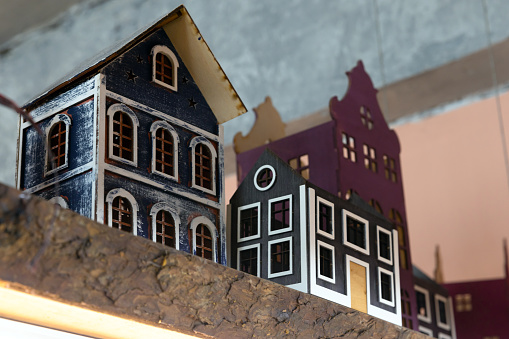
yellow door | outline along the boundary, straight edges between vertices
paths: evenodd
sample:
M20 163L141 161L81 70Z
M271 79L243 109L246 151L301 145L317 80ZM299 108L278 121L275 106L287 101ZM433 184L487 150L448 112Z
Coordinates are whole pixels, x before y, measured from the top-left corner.
M367 313L367 297L366 274L366 268L360 265L350 261L350 278L351 300L351 308L362 312Z

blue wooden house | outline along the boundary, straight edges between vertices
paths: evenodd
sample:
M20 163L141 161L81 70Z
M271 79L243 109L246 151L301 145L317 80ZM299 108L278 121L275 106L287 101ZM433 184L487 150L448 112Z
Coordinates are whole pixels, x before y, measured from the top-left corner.
M221 263L226 264L223 150L223 132L221 124L245 112L245 108L184 6L180 6L160 20L102 53L24 106L45 133L41 137L27 121L20 121L18 146L17 183L18 188L43 197L99 222Z
M400 325L402 320L398 232L390 221L354 193L347 201L311 183L269 149L266 149L247 174L230 200L229 219L230 266L250 274L279 283L303 292L312 294Z

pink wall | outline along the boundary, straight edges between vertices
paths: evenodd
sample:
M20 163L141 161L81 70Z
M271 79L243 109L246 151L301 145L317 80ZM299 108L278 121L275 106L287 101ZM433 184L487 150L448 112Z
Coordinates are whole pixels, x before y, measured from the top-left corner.
M494 97L470 104L418 122L401 125L395 128L400 140L402 151L401 155L402 169L413 262L428 274L432 276L434 265L434 244L440 245L445 280L449 282L458 281L499 278L503 276L503 267L502 238L509 238L509 193L505 170L504 159L496 106L496 101ZM509 92L501 96L502 112L505 112L505 129L509 135Z

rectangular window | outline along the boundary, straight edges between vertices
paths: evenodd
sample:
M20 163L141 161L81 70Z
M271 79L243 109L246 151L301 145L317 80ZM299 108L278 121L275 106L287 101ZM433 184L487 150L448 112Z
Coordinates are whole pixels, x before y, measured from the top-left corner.
M437 323L438 327L439 327L446 330L450 330L449 318L448 311L448 303L446 298L440 295L435 295L435 307L437 314Z
M317 233L334 240L334 205L328 201L320 197L317 197Z
M292 274L292 264L293 260L292 243L292 237L285 238L271 241L268 242L269 259L269 267L268 278L272 278L287 275Z
M393 264L392 259L392 239L391 232L379 226L377 226L378 249L378 260L391 265Z
M238 232L237 239L239 242L259 238L260 236L260 202L244 206L238 207L237 220L238 224L237 231Z
M415 292L416 290L416 294L417 312L418 310L417 316L419 320L429 323L431 323L429 293L426 289L423 288L418 286L414 286Z
M357 158L357 156L355 146L355 139L351 136L347 135L346 133L342 133L343 154L343 157L355 163Z
M419 325L418 331L419 329L419 332L427 335L431 337L433 337L433 331L430 329L420 326Z
M366 169L370 170L375 173L377 173L377 168L376 151L374 148L366 144L363 145L364 159L364 164Z
M397 182L397 178L395 160L386 155L383 155L383 158L385 170L385 178L395 183Z
M348 246L364 254L369 255L369 223L366 219L362 218L347 210L342 211L343 232L344 236L343 239L343 243Z
M393 281L393 272L387 270L379 267L378 269L379 283L379 300L380 302L393 307L395 306L394 296Z
M269 201L269 235L277 234L292 230L292 195L288 195L282 197L271 199Z
M300 174L303 178L308 179L309 179L309 159L308 154L305 154L298 157L290 159L288 162L290 166Z
M319 260L318 267L318 278L324 280L333 284L335 283L335 268L334 247L328 244L321 241L317 241L318 245L318 256Z
M260 244L255 244L257 245L252 245L238 248L238 257L237 255L238 264L237 266L240 271L260 277Z
M457 294L455 297L456 311L459 312L467 312L472 310L472 301L471 294Z

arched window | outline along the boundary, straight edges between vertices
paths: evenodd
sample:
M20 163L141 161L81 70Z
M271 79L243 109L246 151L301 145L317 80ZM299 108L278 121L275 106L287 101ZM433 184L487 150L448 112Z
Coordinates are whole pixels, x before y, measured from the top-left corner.
M138 206L133 196L123 189L120 188L111 190L107 195L106 202L108 205L108 226L137 235L137 218Z
M180 220L177 214L172 212L173 208L166 203L157 203L152 208L150 213L152 220L152 240L155 242L161 243L174 248L179 249L179 230Z
M158 45L152 48L153 62L153 74L152 78L153 82L177 92L177 83L178 85L177 76L177 71L179 66L178 61L175 55L168 47L162 45Z
M204 137L196 137L191 141L190 146L192 149L192 186L201 190L215 195L216 191L215 169L217 154L212 144Z
M46 133L47 137L46 157L45 175L50 174L64 168L68 167L69 132L69 129L71 124L71 120L69 116L65 114L58 114L52 119L48 125Z
M172 179L178 180L178 148L179 138L173 127L165 121L157 121L152 124L150 131L152 140L152 171L156 173Z
M60 196L54 196L56 197L52 197L49 201L60 206L61 208L68 209L68 205L66 200Z
M133 111L123 104L115 104L110 106L107 112L109 120L109 158L133 165L137 167L137 129L139 125L139 121Z
M217 236L215 227L213 223L205 217L201 216L196 218L191 222L192 240L192 248L193 254L209 260L217 261L216 244L217 240Z

